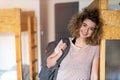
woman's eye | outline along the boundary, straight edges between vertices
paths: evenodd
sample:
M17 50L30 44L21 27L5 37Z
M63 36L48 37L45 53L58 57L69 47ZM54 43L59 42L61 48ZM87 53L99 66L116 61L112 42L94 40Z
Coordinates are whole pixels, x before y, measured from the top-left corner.
M94 31L96 29L94 28L90 28L90 30Z
M86 27L86 24L83 24L84 27Z

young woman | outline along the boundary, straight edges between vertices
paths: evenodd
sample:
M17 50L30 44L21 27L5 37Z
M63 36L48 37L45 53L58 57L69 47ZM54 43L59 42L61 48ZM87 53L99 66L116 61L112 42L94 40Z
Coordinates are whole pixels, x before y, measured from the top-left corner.
M85 8L82 12L74 16L73 17L70 22L68 28L72 36L73 37L69 38L70 42L70 49L67 55L63 60L61 63L60 67L58 71L57 80L98 80L98 76L99 58L99 46L101 38L102 32L102 24L101 20L99 16L99 10L97 9L89 9ZM54 52L47 58L47 67L49 68L55 65L57 60L62 54L62 49L63 51L66 47L66 44L61 41L60 41L58 46L56 47Z

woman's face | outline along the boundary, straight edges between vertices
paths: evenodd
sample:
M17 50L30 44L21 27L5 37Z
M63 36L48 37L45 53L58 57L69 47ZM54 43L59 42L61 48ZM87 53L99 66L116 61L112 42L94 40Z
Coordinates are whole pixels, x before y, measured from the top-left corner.
M85 39L89 37L91 37L91 36L93 33L95 29L96 24L92 21L89 19L85 19L82 24L79 32L81 38Z

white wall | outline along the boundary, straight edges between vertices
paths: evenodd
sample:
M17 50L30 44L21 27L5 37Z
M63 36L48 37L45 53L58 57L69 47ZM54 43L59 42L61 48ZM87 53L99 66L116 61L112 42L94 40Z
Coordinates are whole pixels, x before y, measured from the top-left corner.
M120 0L109 0L108 3L108 9L113 10L120 10Z
M90 3L94 1L95 0L79 0L79 11L80 11L85 7L87 7Z
M0 33L0 62L1 66L0 64L0 69L8 69L12 66L10 65L14 65L15 63L15 49L14 51L15 47L15 43L12 43L15 41L14 34L12 33Z
M0 64L0 69L6 69L11 67L13 63L14 64L16 63L15 60L15 49L16 51L15 46L15 38L13 33L0 33L0 62L1 66ZM40 36L39 38L40 34L40 1L38 0L0 0L0 9L7 8L22 8L22 10L27 10L25 11L30 10L36 11L35 12L37 18L37 22L38 38L38 50L39 64L41 64L40 55ZM26 44L24 43L23 42L25 42L25 40L27 44L27 33L22 33L22 43L24 44L21 45ZM24 48L24 54L28 53L27 49L26 51L25 49L26 49L28 44L23 46L26 46L26 48ZM29 61L25 62L28 63L28 62ZM26 54L25 56L27 56Z

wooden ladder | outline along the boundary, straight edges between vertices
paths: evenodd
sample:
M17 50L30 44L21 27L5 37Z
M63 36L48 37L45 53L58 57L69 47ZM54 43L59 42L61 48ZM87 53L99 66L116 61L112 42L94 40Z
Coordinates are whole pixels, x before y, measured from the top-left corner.
M34 14L34 12L29 12L30 16L28 18L28 37L29 41L28 39L29 43L28 46L29 44L29 55L30 69L29 67L30 71L29 69L30 73L29 71L30 75L30 80L38 80L38 58L37 45L37 31L36 22L36 18Z

